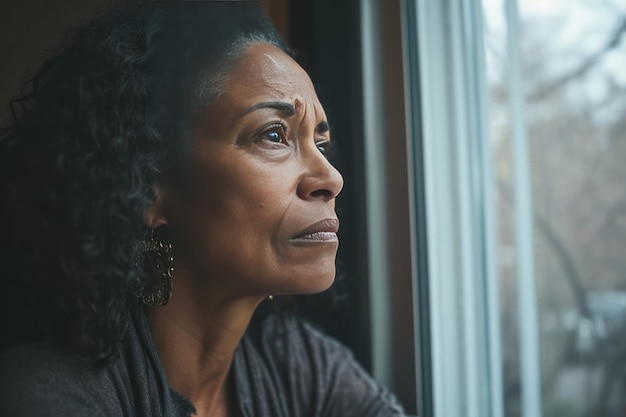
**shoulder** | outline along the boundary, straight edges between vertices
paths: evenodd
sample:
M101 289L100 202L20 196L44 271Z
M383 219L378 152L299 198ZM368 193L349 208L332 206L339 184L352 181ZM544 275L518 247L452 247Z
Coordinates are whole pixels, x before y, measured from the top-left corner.
M72 355L50 343L37 343L16 347L0 354L0 415L8 415L20 417L45 415L52 416L72 416L87 415L98 416L102 415L97 402L92 395L92 388L97 383L98 371L76 355Z
M297 392L302 392L302 388L306 388L311 399L311 403L318 411L312 415L327 416L340 416L383 417L404 415L401 408L393 396L363 369L348 348L313 325L294 316L268 315L255 325L251 332L251 337L254 348L282 376L289 391L297 388Z

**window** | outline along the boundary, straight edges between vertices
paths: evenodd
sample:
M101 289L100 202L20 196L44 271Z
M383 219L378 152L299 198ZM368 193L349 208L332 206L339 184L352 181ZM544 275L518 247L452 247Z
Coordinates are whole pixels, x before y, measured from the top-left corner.
M498 270L500 291L502 340L504 405L506 415L530 415L525 409L547 416L623 416L626 411L626 213L626 166L623 162L626 153L626 2L613 0L519 1L519 10L499 0L483 0L490 122L498 216ZM517 199L527 199L528 219L520 219ZM518 134L528 154L527 161L520 161L520 150L514 145ZM532 291L532 305L521 296L522 291ZM521 262L528 262L525 275L520 275ZM518 175L524 175L529 185L521 185ZM528 187L528 195L521 194L518 187ZM527 233L528 243L520 240L521 233ZM520 231L521 222L527 222L527 231ZM534 281L534 285L520 284L520 280ZM524 368L537 368L533 373ZM523 163L523 170L514 167Z
M429 302L427 312L417 305L418 315L428 315L428 325L420 328L418 346L430 353L417 362L432 372L421 384L419 412L428 416L624 416L626 407L626 163L626 3L618 0L595 1L581 0L470 1L446 0L402 3L405 27L405 74L409 138L412 142L413 232L426 235L426 268L414 277L416 298ZM419 246L412 250L425 253Z

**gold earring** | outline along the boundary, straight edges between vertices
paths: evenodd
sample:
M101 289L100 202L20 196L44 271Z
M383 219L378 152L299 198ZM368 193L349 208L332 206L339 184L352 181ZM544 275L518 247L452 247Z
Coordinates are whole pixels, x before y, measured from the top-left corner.
M152 285L148 284L143 288L140 296L143 303L148 306L155 307L162 306L168 303L172 295L173 282L172 284L173 262L172 245L157 239L154 235L154 231L152 228L149 240L144 241L144 264L147 268L147 272L150 277L156 278Z

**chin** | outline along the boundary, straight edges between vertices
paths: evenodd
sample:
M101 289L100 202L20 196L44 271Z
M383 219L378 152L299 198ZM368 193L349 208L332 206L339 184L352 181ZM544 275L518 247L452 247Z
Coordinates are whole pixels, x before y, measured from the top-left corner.
M312 286L305 291L300 293L304 295L309 294L314 294L322 292L330 288L334 282L335 278L335 272L333 269L333 274L328 277L318 277L315 283L316 285Z
M284 287L274 292L275 294L290 295L306 295L319 293L329 289L334 282L336 271L333 264L332 268L317 268L313 267L299 273L294 273L294 275L290 277L290 282Z

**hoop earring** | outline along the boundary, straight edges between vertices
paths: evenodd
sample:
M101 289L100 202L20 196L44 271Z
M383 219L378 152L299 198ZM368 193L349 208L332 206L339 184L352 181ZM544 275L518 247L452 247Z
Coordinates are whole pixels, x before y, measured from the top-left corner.
M144 241L144 263L147 267L147 271L150 276L156 275L156 281L153 285L147 284L141 292L140 297L144 304L151 307L156 307L166 305L171 298L173 285L172 280L173 266L172 245L157 239L154 235L154 231L152 228L149 240Z

